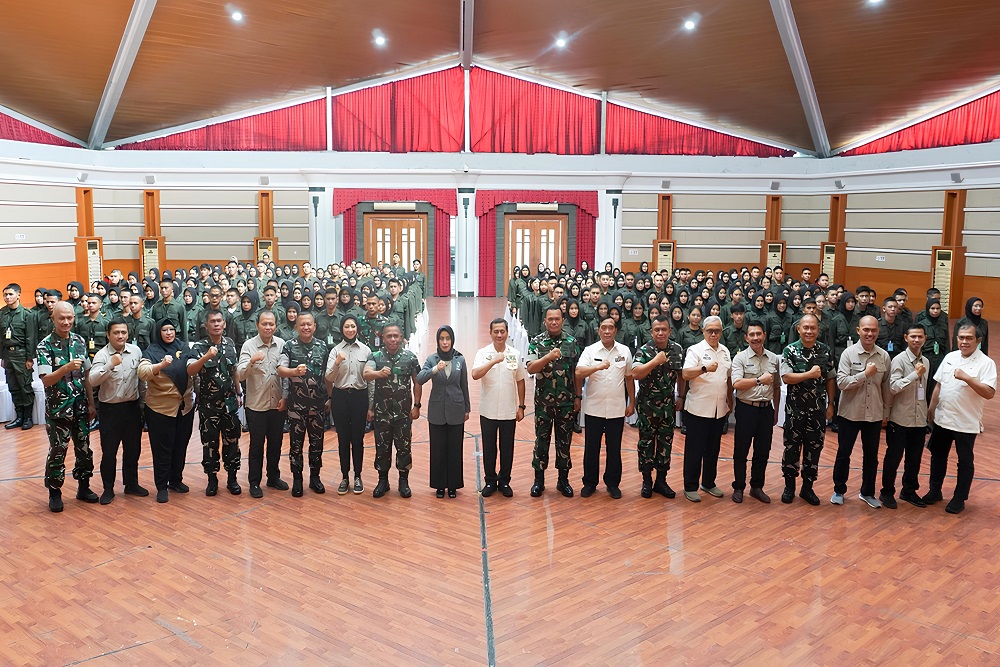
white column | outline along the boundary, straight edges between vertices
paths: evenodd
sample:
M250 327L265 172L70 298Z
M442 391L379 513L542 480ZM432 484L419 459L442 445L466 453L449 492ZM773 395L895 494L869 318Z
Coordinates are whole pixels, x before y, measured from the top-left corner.
M478 286L479 238L478 227L478 219L475 215L475 192L458 192L458 211L456 235L456 291L459 296L471 296L476 294Z
M616 266L620 264L621 244L621 209L622 195L614 190L610 193L606 191L600 193L599 208L600 215L596 222L595 268L603 270L604 264L609 261ZM617 207L614 205L617 200Z
M311 190L309 194L310 254L311 260L318 266L326 267L328 264L340 261L343 257L343 247L342 216L332 216L332 189L327 188L323 190Z

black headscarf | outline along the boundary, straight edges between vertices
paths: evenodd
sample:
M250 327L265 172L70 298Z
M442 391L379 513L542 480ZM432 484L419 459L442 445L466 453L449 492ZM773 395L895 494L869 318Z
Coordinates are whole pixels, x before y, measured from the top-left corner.
M926 304L924 312L924 316L930 323L935 324L937 323L938 319L941 315L941 312L939 312L938 316L934 317L930 314L930 310L931 306L936 304L940 306L940 300L937 298L927 298ZM967 309L971 311L971 303Z
M435 338L435 341L437 345L437 353L440 359L444 361L451 361L456 353L455 347L455 335L452 327L443 324L437 331ZM440 347L439 339L442 332L447 332L451 339L452 343L451 349L447 352L443 352Z
M155 364L163 361L164 357L169 356L174 357L172 362L160 371L169 377L182 395L186 392L189 381L185 353L186 347L180 340L183 332L178 331L173 343L167 344L162 339L161 329L166 325L174 326L176 331L179 325L170 318L165 318L157 322L148 348L144 351L142 357Z
M975 301L979 301L985 303L983 299L974 295L967 302L965 308L965 318L978 328L980 328L982 324L982 315L975 315L972 310L973 305Z

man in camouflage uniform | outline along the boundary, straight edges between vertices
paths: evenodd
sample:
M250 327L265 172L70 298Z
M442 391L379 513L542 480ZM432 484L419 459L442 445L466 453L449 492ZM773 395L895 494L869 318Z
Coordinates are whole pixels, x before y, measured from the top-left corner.
M232 495L240 495L241 489L236 478L240 465L239 441L241 428L237 413L241 396L240 384L234 379L238 356L233 340L224 336L225 320L223 313L217 310L207 312L206 321L208 336L193 345L191 356L188 360L187 374L198 379L197 392L199 427L203 448L203 468L208 477L206 496L215 496L218 491L218 474L220 467L220 437L222 463L228 473L227 488Z
M374 421L376 450L374 466L380 478L373 492L373 497L383 497L389 489L388 477L392 447L396 447L396 466L399 472L399 495L405 498L410 497L411 491L408 482L408 473L412 466L412 421L418 419L421 405L422 387L415 381L421 366L415 355L402 347L403 331L399 325L389 324L383 328L381 336L384 348L373 353L366 363L363 378L369 385L369 403L368 420Z
M819 333L819 320L815 315L807 314L798 321L797 330L800 339L785 348L780 365L781 380L787 385L786 412L783 437L784 447L782 470L785 481L785 489L781 498L783 503L792 503L795 493L795 480L799 473L799 462L801 453L803 485L799 496L813 505L819 505L819 500L812 488L818 474L818 462L822 448L826 422L833 416L836 369L830 348L824 343L817 341Z
M366 311L365 315L359 319L359 339L374 352L382 349L381 331L388 322L387 318L379 314L379 300L378 296L374 294L370 294L366 298L364 303Z
M674 394L678 382L683 383L681 375L684 359L683 350L678 344L669 340L670 330L670 320L665 314L653 319L651 332L652 340L637 350L633 367L633 376L639 383L637 405L639 437L637 445L638 466L643 478L641 493L643 498L651 498L653 491L671 499L676 495L666 482L666 477L669 470L676 410ZM652 479L652 469L656 469L656 481Z
M35 317L20 304L21 288L17 283L11 283L3 289L5 306L0 312L0 336L2 336L2 361L15 409L15 418L4 427L9 430L20 427L23 431L33 427L34 392L32 385L35 350L38 342L36 338Z
M575 379L575 367L581 351L574 337L563 332L563 313L555 304L548 306L544 314L545 331L533 338L529 345L527 357L527 372L536 376L534 401L536 442L534 448L532 465L535 471L535 481L530 492L533 497L539 497L544 490L544 472L548 465L550 444L553 428L555 432L556 466L558 473L557 489L564 497L573 497L573 490L568 481L568 473L572 466L570 452L575 417L580 408L580 398Z
M311 312L301 312L296 321L297 337L285 342L276 372L279 376L289 379L286 390L287 412L290 423L289 440L289 460L293 478L292 495L298 497L303 496L303 447L307 433L309 438L308 458L310 470L309 486L315 493L326 493L320 478L328 397L325 376L329 348L324 341L314 337L316 322Z
M72 333L75 312L72 305L66 302L58 302L53 309L54 332L38 343L36 350L39 374L46 391L46 428L49 440L49 447L45 469L45 485L49 490L49 510L60 513L63 509L61 493L65 475L65 459L69 440L73 439L75 460L72 476L79 482L77 498L89 503L97 503L99 498L89 487L94 468L92 451L90 447L88 419L94 412L90 402L91 388L86 376L90 366L84 341L79 335Z

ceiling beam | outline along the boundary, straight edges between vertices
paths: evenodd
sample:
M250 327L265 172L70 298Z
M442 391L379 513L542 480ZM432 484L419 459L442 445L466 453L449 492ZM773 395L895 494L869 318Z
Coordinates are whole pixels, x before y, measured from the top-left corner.
M102 146L119 102L156 4L156 0L135 0L127 23L98 108L87 143L89 148L96 149Z
M801 101L817 155L822 158L831 156L831 148L814 85L800 36L791 6L790 0L770 0L771 8Z
M461 19L460 54L461 65L466 71L471 68L473 60L474 13L475 0L460 0Z
M64 132L7 107L0 105L0 114L6 115L24 123L82 147L86 147L85 142Z

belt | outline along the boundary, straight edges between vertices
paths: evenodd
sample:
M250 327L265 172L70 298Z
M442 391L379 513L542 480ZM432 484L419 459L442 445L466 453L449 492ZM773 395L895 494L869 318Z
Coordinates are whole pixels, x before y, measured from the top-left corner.
M353 388L349 387L345 388L340 388L334 387L334 391L342 391L354 393L363 392L367 393L367 388Z
M772 407L772 401L748 401L743 399L739 399L741 403L743 403L749 406L757 408L767 408Z

